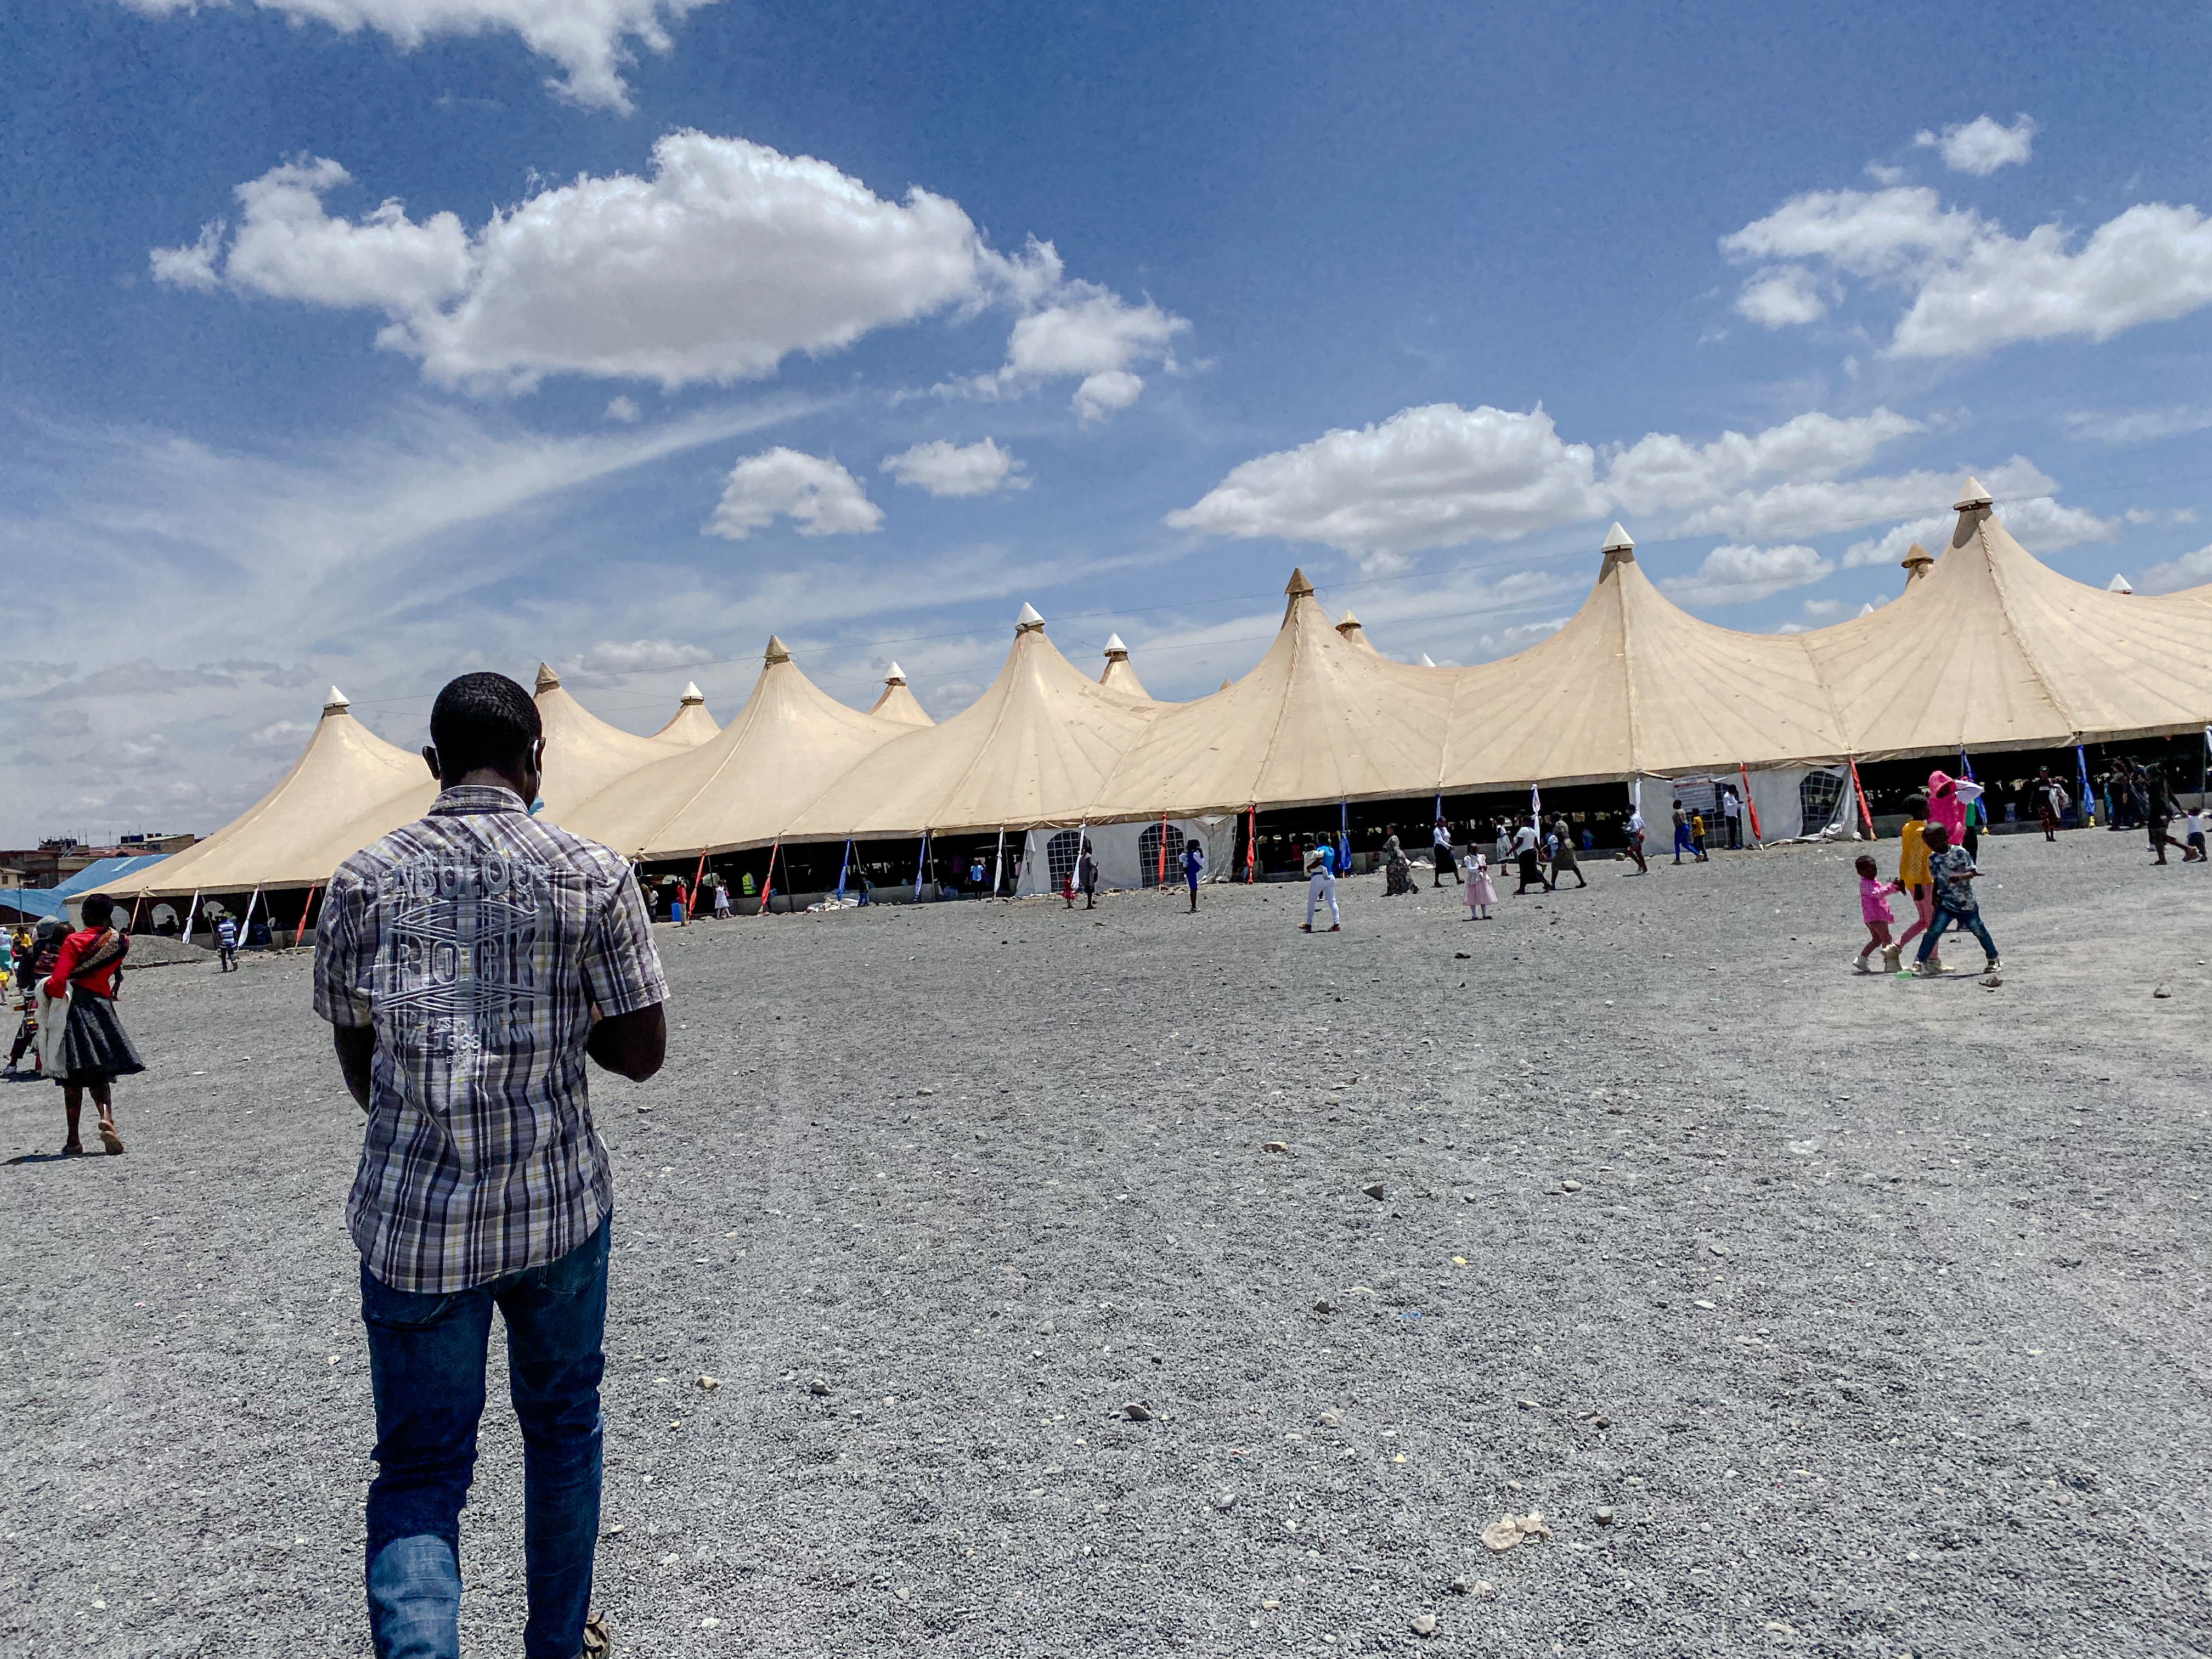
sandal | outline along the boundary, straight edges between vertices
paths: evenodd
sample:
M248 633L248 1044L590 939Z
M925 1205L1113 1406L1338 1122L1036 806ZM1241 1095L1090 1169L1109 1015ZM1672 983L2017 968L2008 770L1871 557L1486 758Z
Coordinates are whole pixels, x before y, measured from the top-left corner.
M593 1612L587 1617L583 1632L582 1659L603 1659L613 1651L612 1634L603 1613Z
M99 1127L98 1133L106 1153L110 1155L122 1155L125 1151L125 1144L112 1125L104 1125Z

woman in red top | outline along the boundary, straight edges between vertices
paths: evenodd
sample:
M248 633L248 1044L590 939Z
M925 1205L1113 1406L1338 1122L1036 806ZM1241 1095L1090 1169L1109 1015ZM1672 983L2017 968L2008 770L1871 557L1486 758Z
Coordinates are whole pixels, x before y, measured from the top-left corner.
M48 1053L48 1075L63 1087L68 1132L64 1155L82 1155L79 1124L83 1093L91 1092L99 1115L99 1136L110 1156L126 1150L115 1126L111 1090L112 1079L145 1070L116 1013L113 999L129 942L127 935L110 926L115 902L105 894L92 894L82 902L83 929L64 939L56 966L42 987L49 999L69 998L66 1017Z

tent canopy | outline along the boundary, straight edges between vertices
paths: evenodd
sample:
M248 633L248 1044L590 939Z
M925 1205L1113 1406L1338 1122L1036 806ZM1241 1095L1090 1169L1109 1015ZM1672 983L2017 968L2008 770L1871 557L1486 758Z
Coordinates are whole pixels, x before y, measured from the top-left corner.
M678 709L667 723L653 734L654 740L694 746L708 741L720 730L706 708L705 699L695 683L688 683L680 699Z
M541 663L538 670L536 702L544 728L544 756L540 793L544 817L566 827L565 813L627 774L691 746L688 742L641 736L618 728L589 713L563 686L550 665Z
M629 773L569 811L563 826L630 856L669 857L737 849L772 842L792 813L872 750L914 728L854 710L825 695L804 675L779 638L770 636L756 688L730 724L706 744Z
M117 896L182 895L309 885L326 879L339 861L369 840L421 813L436 790L422 758L384 742L351 716L346 698L333 686L318 722L299 758L271 789L240 817L191 847L106 885Z
M1150 701L1150 694L1146 690L1130 662L1130 653L1116 633L1110 635L1104 650L1105 665L1100 676L1100 684L1132 696Z
M1106 775L1160 711L1161 706L1095 683L1070 664L1045 635L1043 619L1024 604L1012 649L998 676L971 706L939 725L907 732L869 754L787 823L784 838L797 841L904 837L930 830L953 831L1079 821L1097 797Z

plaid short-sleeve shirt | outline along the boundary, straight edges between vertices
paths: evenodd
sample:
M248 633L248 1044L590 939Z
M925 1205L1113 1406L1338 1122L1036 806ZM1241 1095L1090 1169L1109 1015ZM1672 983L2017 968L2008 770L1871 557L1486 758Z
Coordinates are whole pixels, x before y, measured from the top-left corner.
M428 815L353 855L332 877L318 927L313 1006L333 1024L375 1028L371 1099L362 1158L348 1204L349 1228L370 1273L396 1289L441 1295L558 1258L588 1238L612 1206L611 1169L588 1109L585 1046L593 1013L619 1016L665 1001L667 988L635 880L613 851L532 818L511 790L470 787L444 790Z

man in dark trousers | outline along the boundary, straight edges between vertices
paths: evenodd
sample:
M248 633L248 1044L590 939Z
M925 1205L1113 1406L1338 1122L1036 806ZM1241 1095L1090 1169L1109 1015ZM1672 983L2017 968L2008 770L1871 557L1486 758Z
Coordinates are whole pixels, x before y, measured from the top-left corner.
M609 1650L606 1626L589 1611L602 1474L601 1380L612 1200L611 1164L588 1109L586 1059L637 1083L653 1077L665 1058L666 987L636 880L619 854L529 815L540 786L543 729L529 693L505 676L479 672L453 681L435 700L426 757L443 788L428 815L349 858L331 879L318 928L314 1007L331 1025L343 1080L368 1117L347 1223L362 1258L360 1285L377 1418L376 1474L366 1507L366 1576L372 1644L380 1659L458 1659L458 1521L472 1477L493 1309L506 1322L511 1392L525 1447L526 1659L574 1659Z

